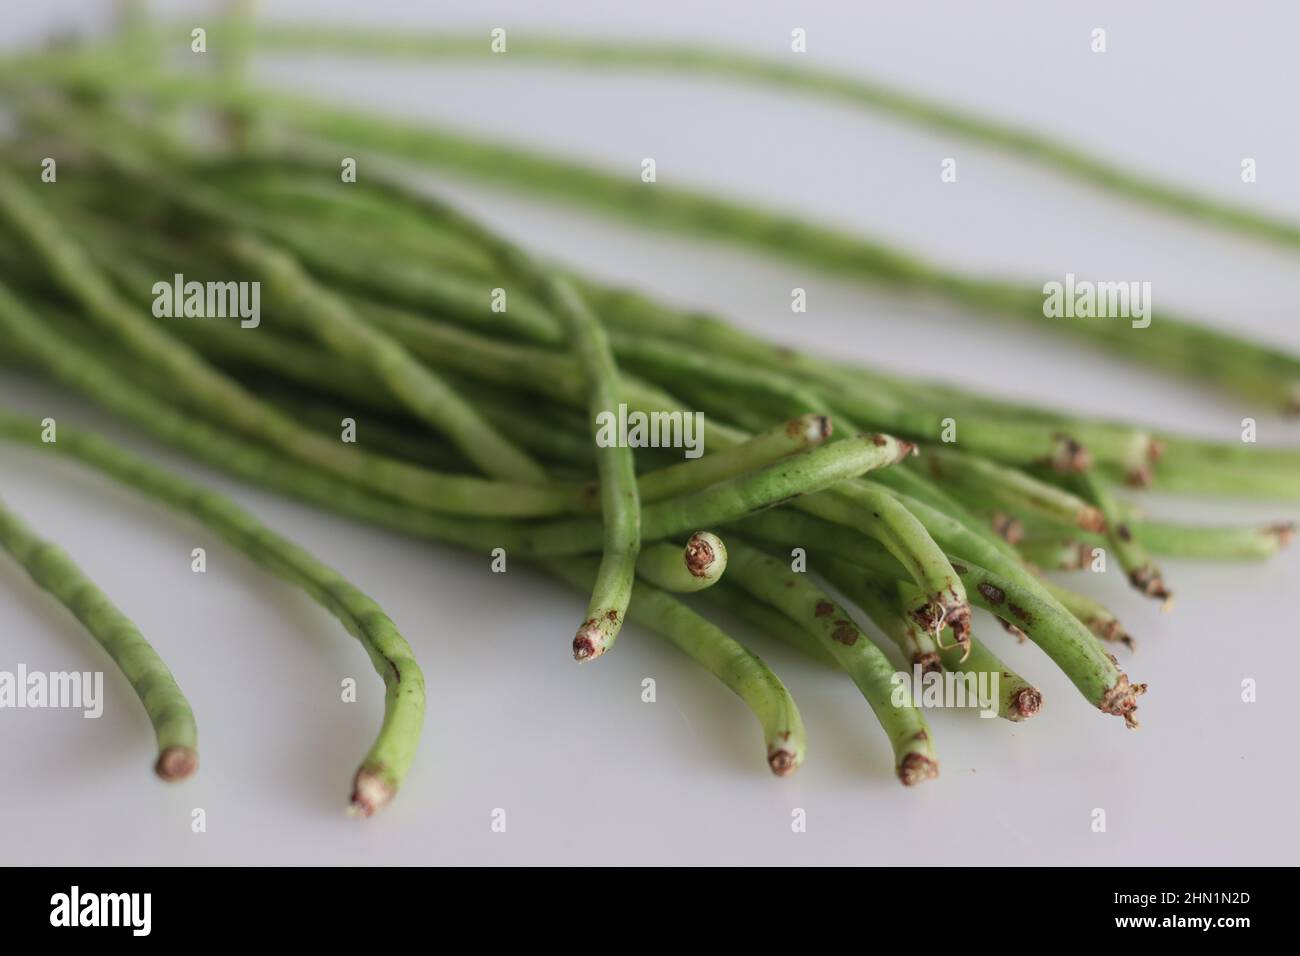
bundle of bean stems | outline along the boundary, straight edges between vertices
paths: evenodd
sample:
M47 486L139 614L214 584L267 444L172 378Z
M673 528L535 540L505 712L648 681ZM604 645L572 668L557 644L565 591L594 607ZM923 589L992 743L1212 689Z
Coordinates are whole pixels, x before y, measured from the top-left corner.
M109 44L0 60L0 89L15 126L0 166L0 353L7 367L43 376L216 468L348 517L488 556L498 548L592 594L571 646L579 662L606 654L628 618L678 646L741 697L761 724L770 769L788 775L804 761L805 729L788 690L764 662L702 612L714 607L848 675L883 726L905 785L937 775L939 760L919 705L896 685L896 665L998 679L997 714L1022 721L1042 707L1042 694L974 634L972 606L1041 648L1093 706L1134 726L1140 693L1106 645L1133 641L1113 612L1041 574L1108 554L1141 593L1169 601L1170 591L1155 557L1260 558L1290 538L1290 524L1245 529L1148 520L1116 490L1127 484L1219 495L1300 496L1300 450L1185 438L1138 426L1031 409L771 345L716 317L681 310L647 294L613 287L535 255L408 182L398 159L499 177L918 289L945 292L972 306L1012 307L1027 293L953 276L876 244L705 196L649 188L563 162L250 88L243 80L167 71L150 32ZM200 521L325 604L361 640L389 688L382 736L354 779L353 804L367 814L391 800L415 755L424 703L421 673L398 631L368 597L229 502L62 423L55 443L41 442L41 415L0 417L0 437L71 455ZM1187 371L1266 403L1292 392L1300 360L1162 315L1140 353L1162 369ZM228 318L156 317L153 286L178 274L197 283L260 282L263 312L252 328ZM620 408L681 425L703 411L702 456L695 461L600 439L600 421ZM734 59L550 44L528 49L590 63L687 64L844 95L779 68L768 74ZM460 38L414 41L244 30L213 36L442 55L470 49ZM75 610L91 586L63 564L39 580ZM178 116L220 119L201 146L175 133ZM1286 228L1265 229L1245 214L1202 217L1283 242ZM1123 192L1189 213L1175 190L1121 186ZM341 157L360 157L356 179L340 175ZM57 180L41 181L44 158L57 157ZM148 648L122 618L113 632ZM32 551L27 532L15 529L16 555ZM862 101L899 112L909 100ZM86 626L113 653L100 624Z

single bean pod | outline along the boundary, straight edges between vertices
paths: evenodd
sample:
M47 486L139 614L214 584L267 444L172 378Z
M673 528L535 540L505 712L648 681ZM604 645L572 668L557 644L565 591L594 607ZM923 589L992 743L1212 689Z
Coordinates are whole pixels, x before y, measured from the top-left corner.
M167 781L178 781L193 775L198 765L196 721L191 706L165 663L138 629L60 548L38 537L0 501L0 543L39 585L69 610L104 649L125 676L146 710L155 732L158 754L155 764L156 775ZM38 441L36 424L30 422L26 428L33 441ZM61 428L59 442L65 439Z

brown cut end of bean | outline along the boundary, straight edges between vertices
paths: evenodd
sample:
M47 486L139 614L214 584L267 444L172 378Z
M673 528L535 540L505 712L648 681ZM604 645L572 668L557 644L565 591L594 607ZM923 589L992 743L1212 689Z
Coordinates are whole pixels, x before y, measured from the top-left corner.
M1006 513L998 512L993 515L991 521L994 532L1013 545L1019 543L1024 538L1024 527L1020 519Z
M696 577L707 577L717 560L716 553L706 534L696 532L688 541L684 552L686 567L691 574Z
M1122 644L1131 651L1135 650L1137 644L1116 618L1109 619L1097 619L1089 622L1090 630L1103 640Z
M912 786L926 779L936 778L939 772L938 763L923 754L913 752L907 754L898 768L898 775L901 782L906 786Z
M919 652L912 657L911 663L915 666L919 666L922 674L942 671L942 663L939 653L935 651Z
M1158 569L1151 565L1143 565L1130 573L1129 580L1135 588L1145 595L1169 602L1174 595L1168 590Z
M1038 713L1042 705L1042 693L1036 688L1028 687L1019 691L1014 697L1012 702L1011 713L1013 719L1018 720L1028 719Z
M1081 529L1092 532L1103 532L1106 528L1106 520L1100 509L1089 505L1081 510L1077 516L1077 524Z
M192 776L198 768L198 755L192 748L181 746L171 746L161 752L155 765L155 772L162 779L169 782L177 782Z
M1125 474L1125 482L1130 487L1141 489L1149 487L1154 479L1154 470L1146 464L1128 469Z
M769 766L775 776L782 777L792 774L799 767L799 762L795 754L785 749L775 749L769 753L768 760Z
M1024 631L1011 622L999 617L998 621L1005 631L1015 637L1018 643L1023 643L1029 639Z
M1092 456L1082 444L1066 435L1058 433L1055 437L1056 446L1048 462L1053 469L1059 472L1083 472L1090 468L1093 463Z
M604 652L604 644L603 637L599 624L596 619L590 619L584 623L575 637L572 645L573 657L577 662L585 662L599 657Z
M1277 538L1279 547L1286 547L1293 539L1296 532L1296 525L1292 522L1280 522L1267 526L1264 533L1271 534Z
M395 796L395 788L382 776L381 769L362 767L355 776L351 800L351 809L357 815L367 818L385 807Z
M1139 725L1136 715L1137 707L1137 697L1145 693L1147 689L1147 684L1132 684L1126 674L1121 673L1115 684L1103 694L1097 706L1105 713L1123 717L1128 729L1137 729Z

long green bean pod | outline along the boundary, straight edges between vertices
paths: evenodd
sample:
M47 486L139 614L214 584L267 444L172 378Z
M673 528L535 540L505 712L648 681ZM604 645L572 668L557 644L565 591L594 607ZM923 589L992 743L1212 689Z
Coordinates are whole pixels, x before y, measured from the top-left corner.
M604 528L604 549L586 618L572 642L575 660L592 660L606 652L617 637L630 600L641 536L642 514L632 450L616 438L602 440L602 417L617 416L620 393L619 375L604 330L570 283L562 278L549 277L542 280L548 304L562 319L586 377L589 423L597 449L596 460Z
M0 501L0 544L28 573L34 582L67 608L109 655L126 678L143 705L153 727L157 743L156 774L166 781L177 781L189 777L198 767L197 728L192 708L168 667L138 629L60 548L40 538ZM33 421L24 430L36 441L39 430ZM0 417L0 428L14 424Z
M568 63L603 70L659 70L677 75L694 74L802 93L878 113L946 135L955 135L1002 151L1020 161L1034 163L1126 199L1283 246L1300 249L1300 224L1195 194L1123 168L1102 157L1038 133L991 118L975 115L861 76L800 66L734 51L660 43L538 35L521 37L513 30L510 41L510 59ZM492 61L482 36L448 33L423 35L304 24L267 24L258 27L253 41L269 49L415 58L430 63L458 57Z

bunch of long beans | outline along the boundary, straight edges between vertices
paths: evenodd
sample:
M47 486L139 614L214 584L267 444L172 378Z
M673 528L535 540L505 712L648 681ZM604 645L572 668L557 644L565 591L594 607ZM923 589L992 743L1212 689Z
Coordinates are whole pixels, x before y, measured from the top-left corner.
M896 686L894 664L868 633L868 621L908 666L998 677L998 715L1020 721L1038 712L1043 696L974 635L972 606L1041 647L1092 705L1133 725L1142 684L1132 683L1103 643L1132 640L1107 608L1041 576L1106 549L1141 593L1167 600L1171 593L1154 557L1264 557L1289 538L1289 524L1251 530L1150 522L1114 494L1117 484L1300 498L1300 451L1203 442L999 401L772 346L717 318L683 311L546 262L395 175L382 157L430 162L537 187L918 289L947 292L968 305L1027 314L1028 293L955 276L879 245L703 196L649 189L558 161L163 68L147 30L124 42L0 62L0 86L17 124L0 170L0 356L77 391L159 439L249 481L394 530L485 553L500 548L592 593L571 648L580 662L608 652L626 617L673 642L741 696L761 723L769 766L783 776L804 760L805 731L789 691L758 657L693 606L718 607L848 673L889 736L897 774L906 785L937 774L938 758L920 707ZM424 703L422 679L406 644L372 601L231 504L89 436L61 427L57 443L40 443L38 418L4 415L0 436L63 452L207 523L253 557L323 601L362 642L389 688L384 728L354 781L353 804L368 814L391 799L414 757ZM1165 316L1144 354L1158 367L1191 372L1265 400L1294 395L1300 360ZM151 288L178 273L196 282L260 281L265 312L255 329L221 318L154 318ZM703 457L692 462L596 440L600 419L624 404L630 412L706 416ZM243 29L232 38L446 53L465 50L464 41L397 42ZM217 115L227 135L196 149L174 133L175 111ZM613 63L631 52L558 45L539 50ZM67 592L75 571L58 563L37 578L57 595ZM339 176L339 157L365 155L357 182ZM41 158L58 156L58 181L40 183ZM32 566L30 539L15 530L16 552ZM956 419L958 441L944 442L943 419ZM338 439L345 419L356 424L355 443ZM759 73L722 57L725 72ZM635 63L679 63L643 52ZM1139 199L1178 195L1128 188Z

